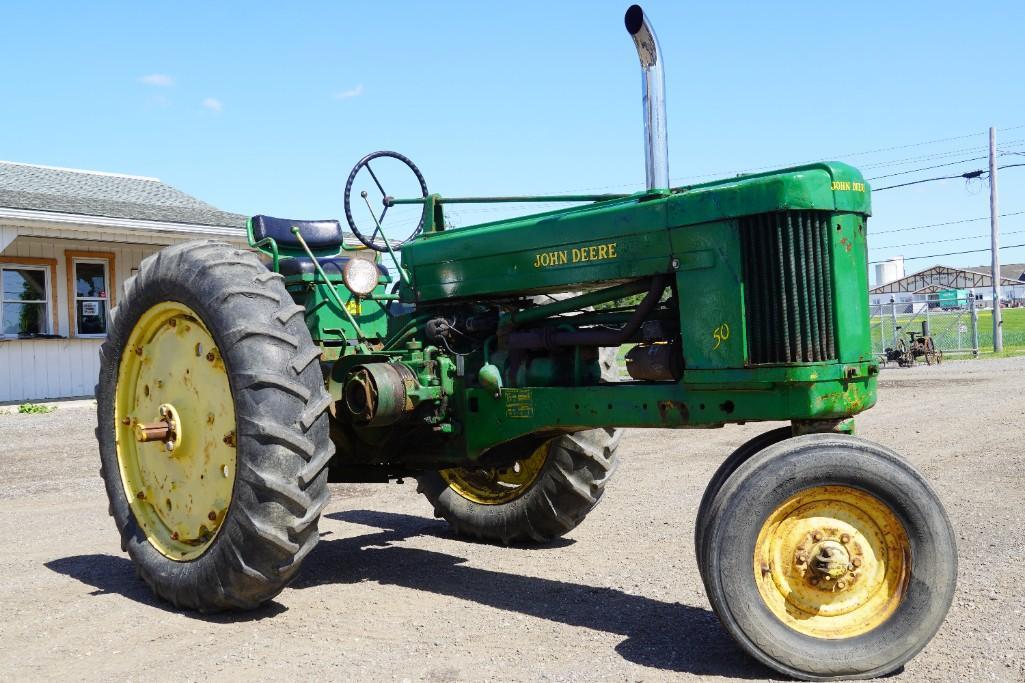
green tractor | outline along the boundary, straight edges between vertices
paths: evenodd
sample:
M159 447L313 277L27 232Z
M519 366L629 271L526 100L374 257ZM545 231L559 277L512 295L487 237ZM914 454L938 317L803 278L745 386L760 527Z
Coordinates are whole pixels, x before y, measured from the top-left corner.
M727 457L708 485L696 519L695 554L710 602L725 628L753 658L788 675L814 680L885 675L913 657L937 632L953 599L958 562L953 532L939 499L920 474L893 451L853 435L853 416L875 404L878 368L869 337L866 252L870 189L856 169L841 163L819 163L683 187L669 187L661 52L646 15L634 5L625 20L643 67L647 189L630 195L450 198L431 193L414 163L394 152L371 153L356 165L345 188L345 215L360 248L347 246L339 221L300 221L257 216L249 220L250 251L210 240L172 246L147 259L125 286L101 352L97 433L111 514L142 579L171 604L204 612L255 608L284 589L315 545L330 482L383 482L414 476L437 513L462 535L504 544L545 543L574 529L597 504L616 465L621 428L710 428L755 421L790 422L751 440ZM505 202L576 202L572 207L455 229L445 215L450 204ZM386 161L408 166L414 196L393 198L372 165ZM405 240L384 236L385 214L405 208L416 227ZM628 379L610 371L622 346Z

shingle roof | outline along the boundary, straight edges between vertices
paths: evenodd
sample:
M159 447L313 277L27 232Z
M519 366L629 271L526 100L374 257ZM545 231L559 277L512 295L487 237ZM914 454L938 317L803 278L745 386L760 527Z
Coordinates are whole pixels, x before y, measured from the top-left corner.
M1017 264L1002 264L1000 268L1002 277L1015 280L1025 281L1022 276L1025 275L1025 264L1019 263ZM985 265L966 269L987 274L991 273L991 265Z
M0 207L174 223L244 228L247 216L223 211L154 178L51 167L0 161Z

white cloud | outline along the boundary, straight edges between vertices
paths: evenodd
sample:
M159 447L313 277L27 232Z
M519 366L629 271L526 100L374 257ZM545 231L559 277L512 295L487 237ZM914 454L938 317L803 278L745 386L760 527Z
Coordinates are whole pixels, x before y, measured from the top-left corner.
M139 80L143 84L160 87L169 87L174 85L174 78L166 74L154 73L140 77Z
M361 96L364 90L363 84L359 84L353 88L345 91L334 93L334 99L339 100Z
M211 97L207 97L202 101L201 106L204 108L217 113L221 112L223 108L223 105L221 101L215 98Z

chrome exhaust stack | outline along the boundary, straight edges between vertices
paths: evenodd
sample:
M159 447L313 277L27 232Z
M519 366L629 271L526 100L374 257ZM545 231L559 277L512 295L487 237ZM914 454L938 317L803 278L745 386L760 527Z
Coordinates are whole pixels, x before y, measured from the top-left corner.
M640 6L632 5L627 9L624 20L626 28L633 40L641 63L643 79L642 86L644 113L646 188L652 190L669 188L668 153L664 76L661 53L657 38L647 17Z

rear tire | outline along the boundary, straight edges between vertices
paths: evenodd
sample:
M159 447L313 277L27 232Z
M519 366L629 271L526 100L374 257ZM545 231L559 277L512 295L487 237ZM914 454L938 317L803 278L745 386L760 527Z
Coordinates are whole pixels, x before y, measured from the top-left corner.
M294 304L278 274L269 272L254 255L219 242L206 241L172 246L142 261L138 275L126 281L118 307L112 311L108 337L102 347L97 402L101 470L123 550L127 550L140 576L158 596L179 607L211 612L229 609L252 609L279 593L297 573L302 560L318 542L317 518L329 499L326 468L334 449L328 435L328 396L318 362L320 352L312 343L300 306ZM234 446L234 473L225 464L223 477L232 477L230 500L219 513L209 512L212 539L196 544L195 557L183 550L175 527L160 516L163 502L149 504L147 494L161 486L137 472L147 467L143 457L173 457L155 444L134 444L131 429L147 418L138 394L129 393L129 379L118 375L135 360L122 362L127 353L149 362L149 368L160 368L194 350L196 359L223 362L234 416L233 424L200 417L187 424L186 412L195 413L174 380L188 384L187 376L145 385L145 396L162 392L181 399L183 430L189 429L194 443L220 444L223 432L232 430L222 443ZM160 323L153 337L168 335L163 346L128 348L129 340L140 339L136 326L156 309L176 302L190 312ZM204 326L216 346L212 350L175 346L174 334ZM170 486L166 507L191 504L191 487L211 486L185 478L178 485L179 499ZM192 457L192 445L176 458ZM194 397L199 402L204 387L196 387Z
M541 446L548 451L534 477L519 490L511 490L503 498L480 485L479 494L471 487L472 481L483 481L479 472L463 467L446 473L429 472L418 477L418 491L426 496L434 508L435 516L444 518L458 534L477 539L505 544L549 542L574 529L599 502L606 484L618 465L617 451L622 431L607 428L589 430L554 438ZM497 502L484 502L489 497Z
M829 434L798 436L763 450L738 468L722 487L710 511L710 529L704 550L709 600L725 628L752 657L784 674L809 681L878 677L896 670L928 644L944 620L955 591L957 568L955 537L940 501L921 475L892 451L862 439Z

